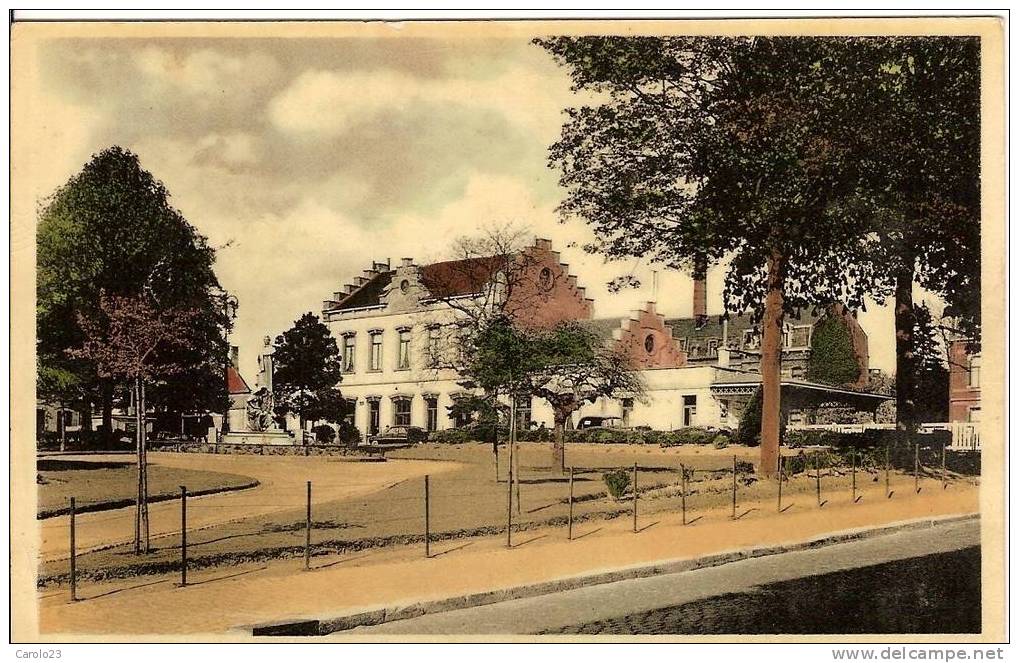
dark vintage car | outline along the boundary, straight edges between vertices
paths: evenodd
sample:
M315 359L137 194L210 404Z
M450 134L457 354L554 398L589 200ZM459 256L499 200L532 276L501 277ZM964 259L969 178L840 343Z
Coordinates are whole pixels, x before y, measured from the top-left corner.
M581 418L577 425L577 430L599 429L610 428L610 429L623 428L622 419L618 417L610 416L586 416Z
M368 444L371 446L391 448L411 446L418 443L426 441L428 436L426 431L420 427L414 426L395 425L389 427L384 431L368 438Z

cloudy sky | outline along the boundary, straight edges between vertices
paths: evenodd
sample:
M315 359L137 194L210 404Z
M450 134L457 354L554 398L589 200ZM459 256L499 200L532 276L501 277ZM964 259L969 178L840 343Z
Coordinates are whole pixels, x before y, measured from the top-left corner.
M562 108L574 102L567 77L543 51L524 40L405 38L313 39L58 39L40 48L33 100L45 166L32 180L37 200L78 171L92 153L116 143L138 153L143 166L166 184L178 209L219 249L217 271L223 285L238 296L241 306L232 343L241 347L241 370L251 380L262 337L279 333L304 311L319 311L322 302L376 259L412 257L421 262L448 258L450 240L493 224L515 224L552 240L596 301L596 315L619 315L652 298L649 266L636 267L646 286L631 293L609 295L605 282L634 268L631 263L608 264L575 248L589 237L583 223L559 224L554 209L560 195L555 173L546 166L546 149L560 131ZM870 336L872 365L889 370L894 366L891 311L876 307L860 318ZM690 315L691 285L685 275L669 273L659 277L658 309L668 315ZM709 312L721 312L721 272L709 272Z

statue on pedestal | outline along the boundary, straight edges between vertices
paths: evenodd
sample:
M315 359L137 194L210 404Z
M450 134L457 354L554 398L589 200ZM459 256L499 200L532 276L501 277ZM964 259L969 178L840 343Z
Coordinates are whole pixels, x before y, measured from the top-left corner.
M248 430L260 432L266 431L274 427L274 401L272 393L267 387L261 386L256 389L246 401L246 410Z

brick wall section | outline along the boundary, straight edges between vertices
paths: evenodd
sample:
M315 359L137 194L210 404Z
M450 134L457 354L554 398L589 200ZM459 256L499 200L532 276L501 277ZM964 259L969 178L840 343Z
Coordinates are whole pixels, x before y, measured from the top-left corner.
M967 340L957 340L950 343L949 354L949 421L969 421L969 412L971 407L980 407L980 387L970 387L969 355L966 349Z
M628 355L634 367L639 369L662 368L677 368L686 365L686 353L681 350L673 337L671 328L665 325L664 317L656 312L654 303L648 302L643 310L622 323L622 328L616 332L616 348ZM648 340L650 336L651 351L648 350Z
M593 300L587 297L584 287L578 285L576 276L569 273L569 265L560 262L560 253L553 251L550 240L537 239L534 245L524 251L522 257L523 267L505 309L522 326L530 328L547 328L564 321L591 319L593 311Z

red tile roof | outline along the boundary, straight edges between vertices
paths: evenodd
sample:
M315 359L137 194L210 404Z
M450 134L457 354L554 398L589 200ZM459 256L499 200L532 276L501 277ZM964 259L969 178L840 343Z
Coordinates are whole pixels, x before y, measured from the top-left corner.
M441 262L420 266L421 283L429 292L431 296L436 298L461 296L481 292L492 278L506 263L506 256L489 256ZM374 276L344 300L329 310L340 310L380 305L382 294L390 284L395 274L395 269Z
M435 263L422 266L420 270L422 283L434 297L450 297L473 294L481 291L490 282L493 277L506 263L506 256L488 256Z
M238 394L251 393L251 390L239 372L231 365L227 370L227 385L229 394Z

